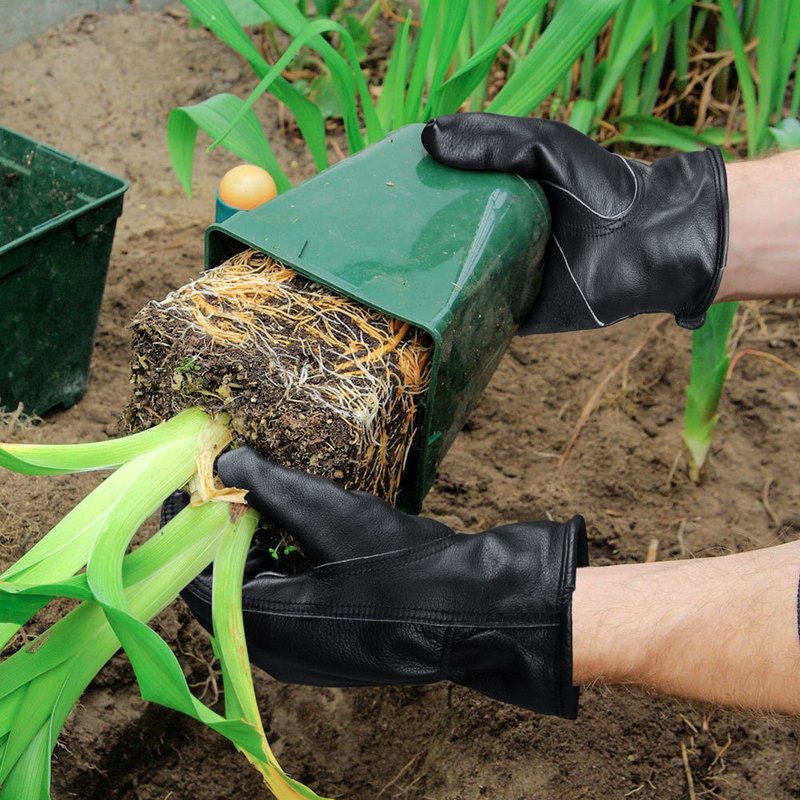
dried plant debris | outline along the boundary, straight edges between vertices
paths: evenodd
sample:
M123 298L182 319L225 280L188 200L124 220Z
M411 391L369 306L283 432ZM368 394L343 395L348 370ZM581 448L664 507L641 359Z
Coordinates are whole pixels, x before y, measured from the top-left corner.
M305 279L276 260L248 249L158 302L150 302L133 320L132 401L124 415L129 429L144 429L193 405L231 414L233 436L280 463L332 478L347 487L371 491L393 503L419 418L418 410L429 381L433 345L428 334Z

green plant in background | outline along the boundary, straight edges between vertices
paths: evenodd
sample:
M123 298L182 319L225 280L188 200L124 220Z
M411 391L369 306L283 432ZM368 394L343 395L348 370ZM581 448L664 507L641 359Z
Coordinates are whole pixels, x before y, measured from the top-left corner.
M317 795L282 772L267 743L254 693L243 627L241 598L244 564L259 515L242 505L215 501L187 507L148 540L125 555L135 531L172 491L192 480L199 493L208 497L212 459L230 442L225 415L213 419L199 409L191 409L150 430L118 440L84 445L0 445L0 466L25 474L46 475L113 468L117 470L68 514L24 556L0 576L0 650L54 597L72 598L80 604L0 664L0 800L48 800L51 756L64 722L83 690L121 645L131 661L143 698L188 714L229 739L259 771L278 800L314 800ZM223 670L225 715L213 711L192 696L182 670L170 648L146 623L173 601L181 589L213 561L214 565L212 608L215 653Z
M349 153L354 153L402 125L465 108L520 115L533 113L563 119L586 133L596 132L600 119L619 118L625 132L615 141L676 140L669 146L700 147L710 143L738 143L743 134L696 130L664 121L648 125L662 84L672 68L666 57L669 48L681 53L688 73L690 0L511 0L499 11L497 0L421 0L419 21L409 11L399 23L381 83L370 90L360 64L364 40L374 22L378 7L375 2L366 7L357 42L351 31L357 30L341 6L336 9L345 24L324 16L310 17L289 0L247 0L248 5L260 8L266 20L289 37L290 44L272 66L240 24L238 4L228 0L184 0L196 20L206 26L249 62L260 83L246 103L230 94L219 94L198 104L174 109L168 123L168 142L173 165L184 188L190 192L193 154L198 128L242 158L273 172L281 192L290 182L276 160L256 116L249 111L254 101L267 90L291 110L318 169L328 166L324 119L328 110L308 99L306 80L291 82L281 75L302 52L313 52L327 86L324 106L330 106L332 94L341 113ZM505 79L500 89L494 73L499 67ZM622 103L616 99L622 87Z
M266 90L290 108L319 170L328 165L322 108L280 74L304 48L315 53L341 113L350 154L403 125L466 108L504 114L546 116L561 120L609 145L660 147L693 151L715 143L729 158L732 150L753 156L776 144L785 150L800 144L798 57L800 49L800 0L722 0L716 5L679 0L510 0L501 9L496 0L420 0L418 20L407 10L401 15L381 85L368 87L351 28L329 17L313 18L289 0L250 0L292 41L274 65L268 64L236 19L234 0L183 0L196 18L247 59L261 82L246 102L231 95L217 95L197 105L174 109L168 123L168 140L172 162L185 191L190 192L193 153L198 128L242 158L273 172L280 192L290 186L251 107ZM685 437L691 474L698 480L709 450L725 370L704 376L702 365L715 364L724 351L734 316L729 308L711 306L708 325L693 335L693 359L685 419ZM321 10L344 19L343 4L325 3ZM375 4L370 5L364 33L374 22Z
M693 333L692 359L684 418L684 439L689 455L689 477L697 483L700 479L700 471L706 460L719 417L718 406L731 359L727 353L729 332L737 311L737 303L720 303L715 306L702 327Z
M488 105L496 113L530 113L570 74L573 65L621 5L621 0L564 0L551 10L547 0L510 0L499 14L496 0L421 0L419 22L409 12L399 26L375 100L359 65L357 48L349 29L333 19L309 18L289 0L253 0L291 39L291 44L273 66L269 64L236 19L225 0L185 0L194 16L246 59L261 82L246 103L228 94L218 95L198 104L173 110L168 123L168 142L173 165L184 188L190 192L193 153L198 127L242 158L263 167L274 174L280 192L289 187L289 180L276 161L262 129L250 106L267 89L292 112L318 169L328 166L322 110L280 74L305 46L320 58L336 92L349 152L354 153L400 126L459 110L465 104L472 109L482 109L489 94L493 69L501 50L512 49L515 54L513 76ZM341 45L336 48L329 39L336 37Z

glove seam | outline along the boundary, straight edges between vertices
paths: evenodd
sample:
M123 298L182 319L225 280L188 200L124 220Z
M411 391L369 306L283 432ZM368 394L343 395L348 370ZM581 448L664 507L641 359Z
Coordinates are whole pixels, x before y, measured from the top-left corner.
M378 554L362 558L357 561L346 561L332 562L316 567L312 567L309 571L309 576L313 578L322 579L329 576L344 575L358 575L369 574L383 567L400 564L405 565L415 563L445 550L455 541L459 534L454 533L421 545L386 554Z
M456 632L455 627L449 626L444 631L442 642L442 652L439 660L438 675L438 680L449 680L449 675L450 667L453 644Z
M567 257L562 247L557 235L553 232L551 239L555 244L567 269L569 275L591 315L600 328L606 326L598 317L578 281Z
M592 214L600 219L614 221L623 219L632 209L638 198L640 185L636 174L628 160L616 153L610 154L619 159L627 168L633 180L633 195L629 202L628 206L621 211L610 215L605 215L591 207L587 202L583 200L576 194L565 187L554 182L541 179L537 182L549 186L562 192L582 206Z
M341 605L333 605L317 602L267 600L264 604L253 605L245 600L242 607L245 612L270 614L278 616L292 616L308 618L339 619L343 621L388 621L401 623L436 624L452 625L457 627L494 628L534 627L550 627L560 625L561 609L546 614L528 614L521 616L513 616L505 615L501 618L480 617L476 611L458 612L394 605L367 605L363 604ZM385 613L384 617L353 617L356 613L368 614L372 612ZM309 613L315 610L323 612L319 614ZM401 614L415 616L399 616ZM294 610L294 614L288 613Z
M627 216L623 219L606 225L596 223L588 225L580 225L573 222L559 220L559 230L567 230L573 232L579 232L587 238L603 238L613 234L627 227L631 220L631 216Z

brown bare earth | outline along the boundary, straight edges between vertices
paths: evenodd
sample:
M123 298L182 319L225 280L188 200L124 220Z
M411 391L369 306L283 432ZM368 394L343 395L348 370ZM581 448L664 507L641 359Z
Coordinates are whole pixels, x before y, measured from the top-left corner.
M557 459L578 430L581 411L599 384L639 346L654 322L640 318L603 331L514 341L491 385L440 470L424 512L467 532L521 519L587 517L593 564L642 561L655 538L663 560L743 551L797 538L800 523L800 493L796 463L800 432L800 383L794 375L763 359L745 356L726 390L709 479L699 488L689 482L681 452L681 412L689 361L690 336L668 320L653 331L640 354L612 376L561 469ZM797 720L719 709L624 689L586 688L577 723L539 717L450 686L353 691L286 687L259 672L256 681L266 727L286 770L328 796L356 800L524 800L716 798L734 800L800 798ZM212 217L214 185L234 159L220 150L207 155L198 148L194 198L186 199L171 171L164 140L168 110L222 91L246 92L254 84L247 67L206 31L189 28L186 12L178 6L156 13L88 14L0 56L0 123L124 177L131 183L115 241L88 391L76 407L51 414L35 429L6 424L1 436L56 442L91 441L114 435L128 396L129 320L148 301L196 277L202 266L204 229ZM194 722L140 700L127 660L118 655L92 685L67 723L52 769L55 800L249 800L266 796L257 776L229 744ZM13 561L100 479L96 476L33 478L4 474L0 479L0 566ZM751 305L738 335L740 348L760 349L799 364L800 314L790 303ZM175 649L197 691L208 703L218 699L215 668L202 631L179 601L155 625ZM311 176L311 163L293 129L280 126L276 107L265 99L259 107L278 156L296 181Z

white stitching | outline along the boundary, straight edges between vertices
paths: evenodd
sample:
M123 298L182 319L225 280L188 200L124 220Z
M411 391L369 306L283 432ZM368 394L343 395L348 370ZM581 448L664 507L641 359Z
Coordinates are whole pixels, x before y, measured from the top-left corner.
M252 608L244 606L243 611L247 614L255 614L287 618L294 618L306 620L327 620L349 622L382 623L396 623L400 625L414 625L430 627L438 627L496 629L524 629L558 627L562 625L561 621L549 622L525 622L513 621L503 622L488 618L465 622L457 621L438 622L411 616L407 618L387 617L365 617L331 614L327 615L259 608Z
M355 562L363 562L380 559L386 556L395 556L402 553L412 554L412 551L422 550L431 545L444 542L453 538L457 534L452 533L406 547L384 552L371 554L363 556L358 556L326 562L319 565L315 565L314 569L318 570L339 565L343 565Z
M561 254L569 274L572 280L579 292L591 315L599 327L605 327L606 324L599 320L583 292L572 271L566 256L555 234L551 234L551 238L555 243Z
M621 218L629 212L635 203L638 196L639 184L635 173L626 159L618 154L612 154L620 159L632 175L634 182L634 194L627 208L615 215L605 215L594 209L576 195L562 186L546 180L540 180L539 182L553 187L565 193L583 206L593 214L602 219L609 220L615 220Z

